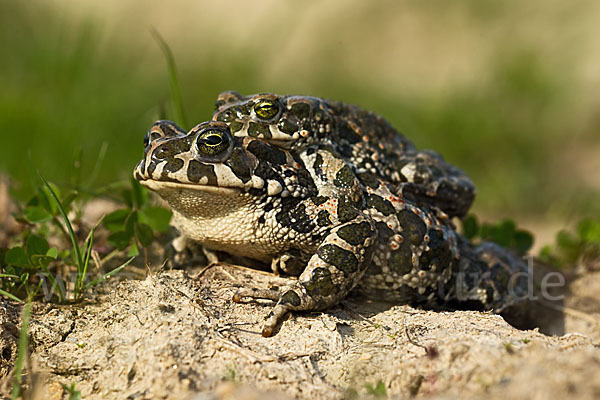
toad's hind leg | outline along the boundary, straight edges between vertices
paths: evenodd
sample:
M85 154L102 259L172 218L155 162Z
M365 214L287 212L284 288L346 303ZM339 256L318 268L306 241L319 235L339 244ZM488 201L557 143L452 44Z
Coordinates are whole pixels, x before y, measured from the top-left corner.
M357 284L366 270L371 260L372 250L376 241L376 230L374 224L368 217L360 215L353 220L331 230L310 260L297 281L293 281L278 292L243 288L237 291L234 297L234 301L239 301L244 297L277 299L277 303L268 316L261 334L266 337L271 336L278 325L290 311L308 311L323 310L336 304L348 294Z
M476 246L461 238L459 244L459 249L461 256L457 271L452 278L451 286L453 290L449 294L459 302L470 301L478 301L484 308L499 312L518 304L524 304L527 296L527 279L528 269L524 261L515 254L494 243L484 242Z

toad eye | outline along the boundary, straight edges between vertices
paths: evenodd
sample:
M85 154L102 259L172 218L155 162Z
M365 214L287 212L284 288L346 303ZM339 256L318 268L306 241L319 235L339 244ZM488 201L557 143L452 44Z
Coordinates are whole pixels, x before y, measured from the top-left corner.
M198 138L196 140L196 145L199 152L200 153L207 156L216 156L226 151L230 147L231 141L231 137L224 131L213 129L209 129L199 134Z
M254 107L255 114L261 119L265 120L269 120L274 118L279 113L280 107L276 101L272 100L260 100Z

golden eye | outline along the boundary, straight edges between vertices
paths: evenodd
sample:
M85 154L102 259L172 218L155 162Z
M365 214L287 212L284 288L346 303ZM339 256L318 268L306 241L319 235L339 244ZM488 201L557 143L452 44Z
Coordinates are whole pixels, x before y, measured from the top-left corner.
M228 149L231 141L230 136L224 132L219 130L214 129L210 129L201 133L196 140L196 144L199 152L205 155L212 156L218 155Z
M278 103L272 100L260 100L254 107L255 114L261 119L265 120L269 120L274 118L279 112L279 107Z

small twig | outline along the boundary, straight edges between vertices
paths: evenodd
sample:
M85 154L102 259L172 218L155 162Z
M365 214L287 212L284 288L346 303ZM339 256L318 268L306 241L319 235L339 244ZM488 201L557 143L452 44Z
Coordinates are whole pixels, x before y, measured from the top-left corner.
M277 356L279 362L280 361L289 361L305 357L310 357L316 355L321 355L327 353L324 351L316 351L318 352L306 353L288 353L282 354Z
M222 268L221 271L223 274L227 276L230 280L234 282L239 283L239 280L237 279L225 269Z
M97 251L92 249L91 256L97 269L100 270L101 270L102 264L102 260L101 260Z
M283 279L285 278L282 278L278 275L270 271L266 271L240 265L227 263L220 263L224 266L228 266L233 268L238 269L244 270L253 273L258 273L266 276L279 278ZM290 277L288 278L292 278L294 277Z
M409 342L410 343L416 346L425 349L427 352L427 347L417 342L411 337L408 329L408 325L407 325L404 320L405 335L406 335Z
M164 271L165 271L165 267L167 264L169 260L167 259L165 259L158 270L159 272ZM147 268L148 266L148 271L150 271L148 265Z
M199 280L208 270L213 268L221 264L221 263L216 262L218 263L212 263L206 266L194 276L193 275L189 275L186 271L185 274L189 279L194 280Z
M113 258L121 252L119 249L115 249L112 251L103 258L99 260L100 264L101 265Z
M224 345L231 350L237 352L248 359L253 363L262 362L269 362L278 361L278 357L270 356L266 356L257 353L253 351L240 346L222 337L216 336L214 339Z
M425 350L425 352L428 358L432 359L437 357L439 353L438 352L437 348L433 346L426 346L421 344L417 342L411 337L409 333L408 326L405 320L403 322L405 330L405 333L409 342L410 343Z
M189 295L185 293L181 290L179 289L175 289L175 291L187 299L188 299L191 303L193 299ZM173 289L172 286L171 289Z
M373 327L377 328L378 327L382 327L389 332L392 328L388 326L373 322L366 317L356 311L349 306L346 302L341 302L340 306L355 316L359 319L369 324Z

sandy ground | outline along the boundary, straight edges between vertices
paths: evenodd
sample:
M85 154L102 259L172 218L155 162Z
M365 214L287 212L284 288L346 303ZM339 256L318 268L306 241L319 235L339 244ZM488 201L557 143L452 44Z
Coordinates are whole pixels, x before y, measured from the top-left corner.
M565 297L554 302L531 303L527 321L533 330L516 329L498 315L473 311L435 312L403 305L372 302L355 294L325 313L295 314L285 321L274 337L264 339L260 334L261 325L271 306L270 301L235 304L230 300L238 287L271 287L283 284L283 279L268 273L227 264L181 270L159 270L160 263L152 262L149 270L131 268L104 283L82 303L69 306L35 302L29 334L30 351L25 378L28 399L69 399L63 385L76 387L85 399L332 399L372 397L376 393L393 398L419 397L424 398L560 399L567 398L589 399L600 398L600 270L583 266L565 275L566 287L553 289L551 295ZM21 305L1 299L0 306L0 398L9 398L21 320ZM534 284L535 294L550 268L536 262Z
M272 398L331 399L367 397L377 385L391 398L511 398L560 399L568 397L590 399L600 397L600 278L600 272L588 272L571 280L565 300L550 306L560 310L543 307L538 319L541 329L517 330L498 315L471 311L437 312L418 309L405 305L374 303L358 297L351 297L328 312L296 315L284 322L279 332L272 338L262 338L259 327L270 307L269 302L235 304L230 300L237 287L249 285L270 286L281 284L281 278L220 263L194 278L195 271L165 271L153 273L140 280L129 279L109 282L86 303L73 306L35 304L30 333L31 349L29 381L32 399L68 399L62 385L74 384L86 399L268 399ZM15 346L19 327L19 306L4 301L1 308L0 375L5 378L3 394L7 394L9 370L16 354Z

